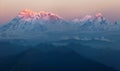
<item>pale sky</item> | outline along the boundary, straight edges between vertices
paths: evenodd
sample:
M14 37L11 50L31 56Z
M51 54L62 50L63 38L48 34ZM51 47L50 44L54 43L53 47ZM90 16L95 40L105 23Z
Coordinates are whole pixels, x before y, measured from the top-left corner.
M100 12L101 13L107 18L110 20L120 20L120 0L0 0L0 23L4 23L9 21L15 17L18 13L27 8L28 9L35 11L46 11L51 12L57 14L62 17L66 19L70 19L76 17L82 17L86 15L92 14L92 15Z

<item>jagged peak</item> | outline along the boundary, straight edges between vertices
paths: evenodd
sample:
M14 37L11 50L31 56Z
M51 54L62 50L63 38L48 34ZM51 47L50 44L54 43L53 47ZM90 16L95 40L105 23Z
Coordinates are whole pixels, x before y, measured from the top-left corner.
M103 15L102 13L97 13L95 16L95 20L99 21L99 22L107 20L106 19Z
M82 20L81 18L81 21L85 21L89 20L93 18L94 17L90 15L86 15Z
M107 19L103 16L103 14L102 13L98 13L94 15L87 15L82 18L76 18L72 21L77 22L90 21L102 21Z
M94 16L99 17L104 17L102 13L98 13Z
M33 10L26 9L24 10L23 11L19 13L18 17L22 18L23 19L28 21L33 19L37 19L50 20L56 20L61 19L63 18L55 14L48 12L43 11L37 12L31 11Z

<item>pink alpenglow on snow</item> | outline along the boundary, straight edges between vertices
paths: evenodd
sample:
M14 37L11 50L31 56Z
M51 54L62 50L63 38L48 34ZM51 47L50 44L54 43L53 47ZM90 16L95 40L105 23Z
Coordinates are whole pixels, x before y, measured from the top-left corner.
M63 18L55 14L48 12L41 11L39 12L35 12L28 9L27 9L23 10L23 11L19 13L18 17L23 19L24 20L28 21L36 19L39 20L37 19L48 20L56 20L61 19Z

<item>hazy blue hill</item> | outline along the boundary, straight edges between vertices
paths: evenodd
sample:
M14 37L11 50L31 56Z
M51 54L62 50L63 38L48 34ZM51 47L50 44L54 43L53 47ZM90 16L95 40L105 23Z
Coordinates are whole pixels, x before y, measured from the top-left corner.
M39 45L31 47L24 47L26 48L30 48L27 50L25 50L18 54L4 57L0 58L0 71L116 71L115 69L108 67L102 64L84 57L77 53L68 46L63 46L65 47L59 46L54 46L50 44L39 44ZM83 48L87 46L79 45L79 47L83 47ZM10 46L12 46L11 44ZM4 48L6 48L5 46ZM19 47L18 49L20 49ZM17 45L16 46L17 48Z

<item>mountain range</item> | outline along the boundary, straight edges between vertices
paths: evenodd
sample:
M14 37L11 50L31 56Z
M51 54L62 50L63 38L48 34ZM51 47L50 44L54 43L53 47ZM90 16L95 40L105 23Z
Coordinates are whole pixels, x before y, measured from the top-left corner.
M119 48L120 46L119 42L120 42L119 34L120 28L120 23L117 21L113 23L111 22L107 19L100 13L96 14L95 16L87 15L85 17L81 18L76 18L71 20L67 20L55 14L49 12L39 11L41 12L36 12L26 9L22 11L19 14L9 22L0 26L0 71L38 71L43 70L50 71L48 70L57 71L67 71L65 70L72 71L102 71L115 71L120 70L120 55L119 57L120 52Z
M14 19L7 23L1 26L0 27L0 36L1 38L6 37L4 38L9 37L18 37L16 38L20 37L31 36L30 38L34 36L34 37L43 36L47 36L48 34L54 36L59 33L60 34L64 34L66 33L70 35L77 34L83 32L108 32L119 31L120 29L120 23L117 22L113 23L112 23L108 20L100 13L96 14L95 16L87 15L83 18L76 18L72 20L67 20L55 14L49 12L39 11L41 12L36 12L26 9L22 11L14 18Z

